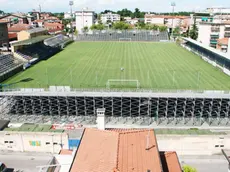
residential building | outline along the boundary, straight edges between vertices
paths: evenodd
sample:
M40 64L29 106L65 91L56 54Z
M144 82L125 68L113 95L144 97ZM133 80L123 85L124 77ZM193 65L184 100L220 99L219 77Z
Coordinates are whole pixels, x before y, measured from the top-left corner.
M20 32L17 34L18 40L19 41L30 39L38 36L45 35L47 32L47 30L43 28L33 28L35 29L24 30Z
M218 39L217 43L217 47L216 48L221 51L226 53L228 51L229 39L230 38L221 38L223 39Z
M141 130L135 129L122 129L102 130L86 128L83 134L80 145L75 155L71 168L70 172L84 172L89 171L100 172L104 171L117 172L126 172L130 171L135 172L162 172L165 168L169 172L182 172L176 152L159 152L156 137L153 129L148 129Z
M200 22L198 28L198 37L197 41L203 44L211 47L216 48L216 47L218 40L219 39L226 38L230 38L230 24L220 23L209 22L205 21L206 22Z
M86 27L90 28L94 23L94 11L87 9L89 8L85 8L80 11L76 11L75 13L76 19L76 29L77 29L79 34L83 33L83 28Z
M0 47L4 46L8 46L9 42L8 34L7 23L0 23Z
M27 124L23 124L23 125L16 127L6 128L2 131L0 131L0 150L16 151L27 152L44 152L55 153L59 153L61 149L68 149L69 145L68 144L68 134L62 130L54 130L52 129L52 125L47 125Z
M148 24L164 25L171 29L173 28L180 27L182 32L186 32L189 28L191 21L191 20L190 16L173 16L161 15L149 14L145 14L145 23Z
M111 23L116 22L120 21L120 15L118 14L116 14L109 12L105 14L102 14L101 17L102 24L103 22L104 24L108 22L113 22Z
M66 12L65 14L64 12L64 18L66 19L70 19L71 17L71 13L70 12ZM72 14L72 18L75 18L75 14L73 12Z
M134 18L132 19L131 17L129 18L124 19L126 23L128 23L132 25L134 25L140 21L139 18Z
M8 27L9 27L15 24L29 24L29 22L27 18L27 16L22 15L18 16L20 15L9 14L7 15L6 15L2 17L0 17L0 22L6 22L8 23Z
M206 11L207 12L209 12L211 14L222 13L220 14L230 13L230 7L209 7L211 8L207 8Z

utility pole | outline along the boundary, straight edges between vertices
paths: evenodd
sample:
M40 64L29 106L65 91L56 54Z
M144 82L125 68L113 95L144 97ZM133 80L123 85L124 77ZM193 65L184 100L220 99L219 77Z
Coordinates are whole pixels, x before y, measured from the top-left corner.
M73 3L74 5L73 1L69 1L70 10L71 16L70 24L71 30L70 34L71 32L71 37L73 41L73 30L72 21L73 17L72 10Z

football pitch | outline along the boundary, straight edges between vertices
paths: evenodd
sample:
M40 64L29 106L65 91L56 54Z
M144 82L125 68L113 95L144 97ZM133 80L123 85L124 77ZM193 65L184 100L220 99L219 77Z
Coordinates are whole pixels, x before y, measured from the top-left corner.
M28 69L15 75L4 82L16 88L46 88L49 86L70 86L73 88L106 88L107 81L113 79L119 82L112 82L109 84L109 88L129 88L133 89L137 87L136 82L122 82L125 80L138 80L142 89L160 89L164 90L168 89L197 90L230 90L230 77L226 75L218 69L205 62L196 55L180 47L174 43L166 43L160 42L156 43L134 42L75 42L67 47L62 51L49 59L45 61L42 61ZM28 78L28 82L24 82L22 81Z

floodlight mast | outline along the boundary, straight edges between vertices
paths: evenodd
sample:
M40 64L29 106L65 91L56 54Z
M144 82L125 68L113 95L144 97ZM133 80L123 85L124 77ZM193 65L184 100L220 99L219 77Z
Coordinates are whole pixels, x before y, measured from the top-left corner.
M72 9L73 3L74 5L73 1L69 1L70 10L71 16L70 24L71 30L71 32L70 30L72 41L73 39L73 32L72 19L73 18Z
M175 2L171 2L172 12L173 16L172 17L172 31L173 33L173 29L174 25L173 27L174 23L174 15L176 3Z

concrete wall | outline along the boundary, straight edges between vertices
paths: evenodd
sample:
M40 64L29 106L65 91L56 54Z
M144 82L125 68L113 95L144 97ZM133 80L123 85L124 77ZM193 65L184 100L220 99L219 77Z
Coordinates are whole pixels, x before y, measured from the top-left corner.
M30 34L26 31L22 31L17 34L18 41L22 41L28 39L30 39Z
M68 149L68 135L65 133L59 133L33 132L11 132L4 131L0 132L0 150L7 150L27 152L44 152L55 153L59 153L59 152L62 146L63 149Z
M185 135L156 135L159 149L161 151L176 151L178 155L206 155L219 154L221 153L221 149L230 149L230 136L228 135L201 135L197 136Z

